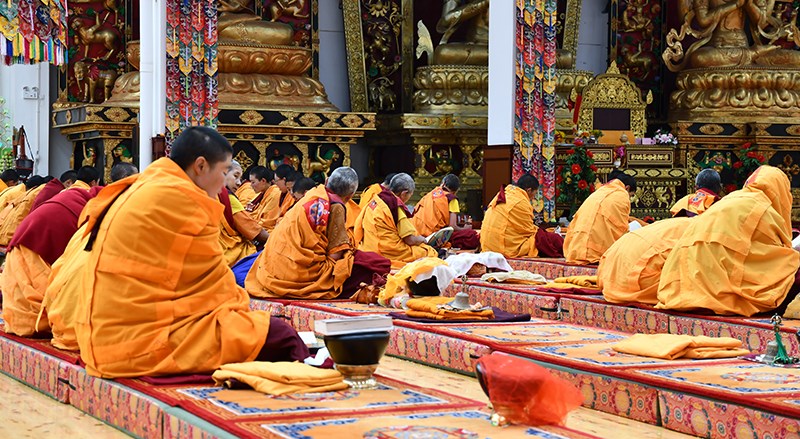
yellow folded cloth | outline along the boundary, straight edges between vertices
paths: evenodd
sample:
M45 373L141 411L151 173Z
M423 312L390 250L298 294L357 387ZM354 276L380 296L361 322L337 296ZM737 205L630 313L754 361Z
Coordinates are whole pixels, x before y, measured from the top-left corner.
M742 342L738 339L727 337L714 337L671 334L636 334L611 346L615 351L633 355L660 358L670 360L681 358L690 359L730 358L750 354L747 349L741 348Z
M405 312L407 316L417 318L423 318L441 320L488 320L494 318L494 311L490 308L477 311L465 310L454 310L439 308L438 306L451 302L454 298L450 297L432 296L434 297L427 297L410 299L405 303L408 308Z
M547 280L542 275L533 273L525 270L517 270L509 272L505 272L487 273L482 276L480 281L530 285L539 285L546 284Z
M390 306L391 299L396 296L407 292L407 283L421 274L432 271L436 267L442 265L448 265L445 261L438 258L428 257L407 264L401 269L395 272L394 270L387 278L387 282L385 286L379 293L378 302L381 306Z
M344 383L342 375L337 370L317 368L303 363L293 362L246 362L244 363L233 363L222 365L212 376L216 384L221 385L227 381L233 379L243 382L259 392L274 395L280 395L296 393L314 393L335 391L347 389L348 385Z
M553 283L562 284L570 284L575 285L582 288L598 288L598 277L595 275L591 276L579 276L561 277L554 279Z

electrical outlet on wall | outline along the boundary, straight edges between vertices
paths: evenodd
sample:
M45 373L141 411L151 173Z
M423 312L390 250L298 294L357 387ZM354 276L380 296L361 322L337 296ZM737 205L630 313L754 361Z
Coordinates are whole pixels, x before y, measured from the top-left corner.
M34 86L32 87L26 86L24 87L23 88L23 99L30 100L35 100L39 98L39 88Z

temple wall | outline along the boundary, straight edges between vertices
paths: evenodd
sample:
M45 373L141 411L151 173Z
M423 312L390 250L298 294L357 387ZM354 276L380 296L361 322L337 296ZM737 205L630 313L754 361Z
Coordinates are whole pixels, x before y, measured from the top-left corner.
M607 1L583 0L580 21L576 67L579 70L585 70L592 71L597 75L605 72L608 66L608 24L609 13L604 11L607 5Z

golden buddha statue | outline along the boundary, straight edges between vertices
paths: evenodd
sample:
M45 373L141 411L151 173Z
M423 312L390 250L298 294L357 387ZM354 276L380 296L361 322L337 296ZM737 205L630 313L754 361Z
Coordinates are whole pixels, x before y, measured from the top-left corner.
M434 51L432 64L463 65L488 65L489 19L489 0L446 0L443 5L442 14L435 29L443 35L441 41ZM464 42L449 42L452 36L457 30L462 30L464 35Z
M250 8L250 0L218 0L218 37L221 42L229 41L253 43L257 44L286 46L291 45L294 33L292 27L288 24L272 21L265 21Z
M784 6L778 7L776 0L679 0L679 14L685 17L680 29L671 29L667 35L667 48L661 56L671 71L680 73L676 81L676 91L672 93L670 117L674 120L712 120L724 115L728 122L739 120L748 122L773 121L777 118L795 118L800 116L800 52L782 47L779 41L793 38L794 22L784 22ZM684 47L684 40L692 40Z
M430 66L418 68L415 74L414 81L415 92L413 98L414 107L416 111L435 113L439 112L477 114L485 114L488 106L488 80L489 0L445 0L442 7L442 13L435 29L443 35L438 45L434 48L430 33L422 21L418 21L418 39L417 57L427 54ZM454 35L463 36L462 41L450 41Z
M697 68L720 67L739 67L752 65L800 67L800 52L769 44L784 36L788 29L775 14L775 0L683 0L679 5L679 13L686 17L680 32L673 30L667 35L669 49L664 53L664 59L671 71L680 71L686 67ZM698 39L684 53L681 43L688 34ZM699 29L692 27L695 22ZM764 39L772 40L764 43Z

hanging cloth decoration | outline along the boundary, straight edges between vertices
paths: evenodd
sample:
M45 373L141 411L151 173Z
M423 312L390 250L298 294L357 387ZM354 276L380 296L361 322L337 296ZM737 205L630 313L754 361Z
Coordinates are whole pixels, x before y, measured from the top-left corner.
M555 209L555 126L556 50L557 0L516 0L516 86L513 171L513 178L515 182L523 173L530 173L536 177L540 183L540 195L534 203L536 218L548 221L554 217Z
M166 124L168 145L185 128L191 126L205 126L216 127L218 112L217 79L217 6L215 0L167 0L167 71Z
M67 25L66 0L1 0L0 5L0 54L6 64L30 64L40 62L47 62L57 65L62 65L66 63L67 53Z

